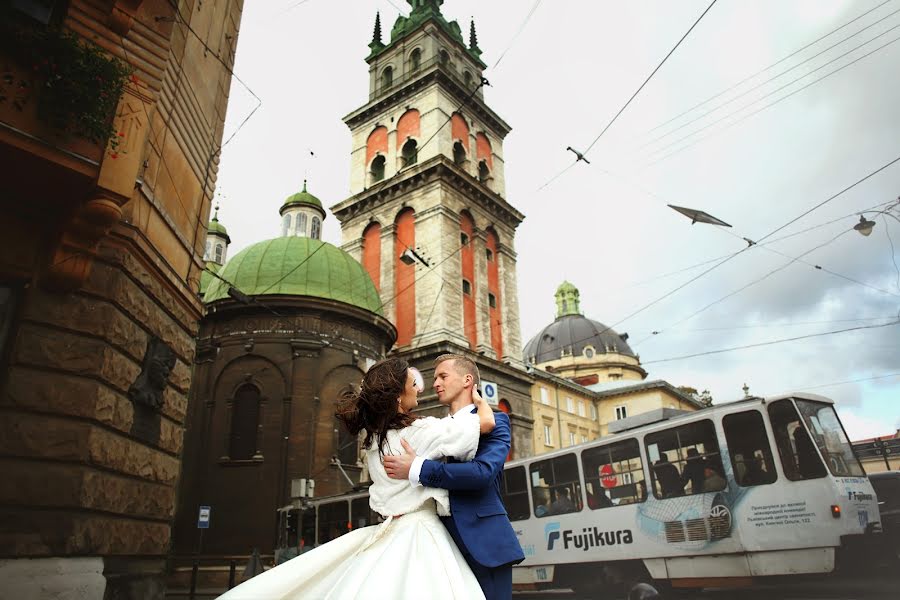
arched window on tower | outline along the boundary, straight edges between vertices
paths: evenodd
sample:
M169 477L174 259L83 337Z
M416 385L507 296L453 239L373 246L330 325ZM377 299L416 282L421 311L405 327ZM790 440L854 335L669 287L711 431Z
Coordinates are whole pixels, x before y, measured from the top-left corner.
M384 156L379 154L372 160L371 169L372 182L378 182L383 180L385 176L385 170L386 160Z
M417 163L417 143L415 139L409 138L402 148L402 152L403 168Z
M317 240L321 238L321 221L317 216L313 216L311 223L311 232L310 237Z
M224 250L224 246L220 243L215 243L215 262L219 263L223 263Z
M285 237L289 235L291 227L291 223L292 219L290 214L286 214L283 216L282 229L282 237Z
M393 68L389 66L382 72L382 89L386 89L392 86L393 82Z
M442 49L439 53L440 64L445 67L450 67L450 56L447 51Z
M461 141L457 140L453 146L453 159L455 164L459 165L463 165L466 160L466 154L465 150Z
M464 80L464 85L467 90L472 89L473 85L473 78L472 74L468 71L465 71L463 76Z
M207 240L206 244L204 257L204 261L209 261L211 258L211 245L210 241Z
M478 166L478 171L479 181L486 184L490 177L490 171L486 160L480 160Z
M229 451L228 457L232 460L247 460L258 457L257 446L260 405L260 390L253 384L243 384L235 393L232 409Z
M421 51L418 47L411 52L410 58L410 71L414 72L418 71L421 65Z
M307 215L303 213L296 214L296 230L295 235L301 237L307 237Z

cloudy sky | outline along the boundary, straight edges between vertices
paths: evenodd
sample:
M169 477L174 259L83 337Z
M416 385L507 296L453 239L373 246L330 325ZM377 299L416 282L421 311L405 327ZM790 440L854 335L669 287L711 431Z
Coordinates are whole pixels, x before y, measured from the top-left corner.
M709 0L611 2L606 0L446 0L442 12L465 30L474 16L491 86L485 90L486 102L514 128L505 141L507 199L527 216L516 236L522 338L526 341L554 318L553 292L564 278L580 288L584 313L625 333L652 377L711 391L717 403L739 398L745 383L759 396L804 388L835 399L852 438L885 435L900 427L900 325L877 327L897 321L900 304L900 222L877 214L900 196L900 160L832 199L828 199L900 157L900 0L719 0L602 137L600 133L709 4ZM252 243L278 235L278 207L308 176L310 190L329 207L349 196L350 134L340 118L367 102L368 90L367 54L376 10L381 12L386 39L398 12L409 13L405 0L269 0L245 3L235 71L263 103L223 151L217 190L222 204L220 217L232 236L231 255ZM255 99L235 81L226 130L229 137L255 106ZM700 208L733 225L731 229L691 223L665 204ZM878 223L869 238L851 230L863 210ZM854 328L860 329L720 353L702 353ZM324 239L340 243L339 225L332 215L325 222ZM567 146L589 151L590 164L573 164ZM748 247L743 238L762 242L716 267L717 262Z

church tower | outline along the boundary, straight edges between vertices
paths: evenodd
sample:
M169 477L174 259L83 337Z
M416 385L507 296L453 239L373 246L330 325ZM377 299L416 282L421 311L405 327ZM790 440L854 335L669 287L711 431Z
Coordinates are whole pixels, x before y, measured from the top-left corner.
M525 217L506 200L504 173L503 142L511 127L484 102L483 69L474 22L470 27L467 45L457 22L446 20L440 10L443 0L407 0L412 8L408 17L399 16L391 30L389 43L384 43L378 15L368 57L370 91L367 103L343 118L352 133L351 170L351 197L331 209L342 224L343 248L362 263L379 289L385 314L398 328L397 350L407 353L442 341L504 363L521 366L521 347L514 244L515 230Z

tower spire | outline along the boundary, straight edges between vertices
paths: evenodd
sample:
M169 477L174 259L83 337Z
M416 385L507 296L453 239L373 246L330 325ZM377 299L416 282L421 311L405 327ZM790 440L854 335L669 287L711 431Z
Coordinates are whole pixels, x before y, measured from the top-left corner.
M473 55L475 58L479 59L482 54L482 50L479 48L478 43L476 29L473 17L470 22L469 47L469 53Z
M374 55L386 48L382 41L382 30L380 18L380 11L376 12L376 17L373 34L373 38L369 45L371 51L371 55Z

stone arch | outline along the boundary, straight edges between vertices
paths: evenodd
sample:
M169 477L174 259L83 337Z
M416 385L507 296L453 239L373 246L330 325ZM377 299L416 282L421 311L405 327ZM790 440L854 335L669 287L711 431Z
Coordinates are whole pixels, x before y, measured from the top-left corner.
M415 213L412 208L407 207L399 212L395 221L394 283L395 295L395 323L398 335L396 343L398 347L409 344L416 332L415 293L415 278L416 268L415 264L406 264L399 258L407 248L414 249L416 241L415 230Z

